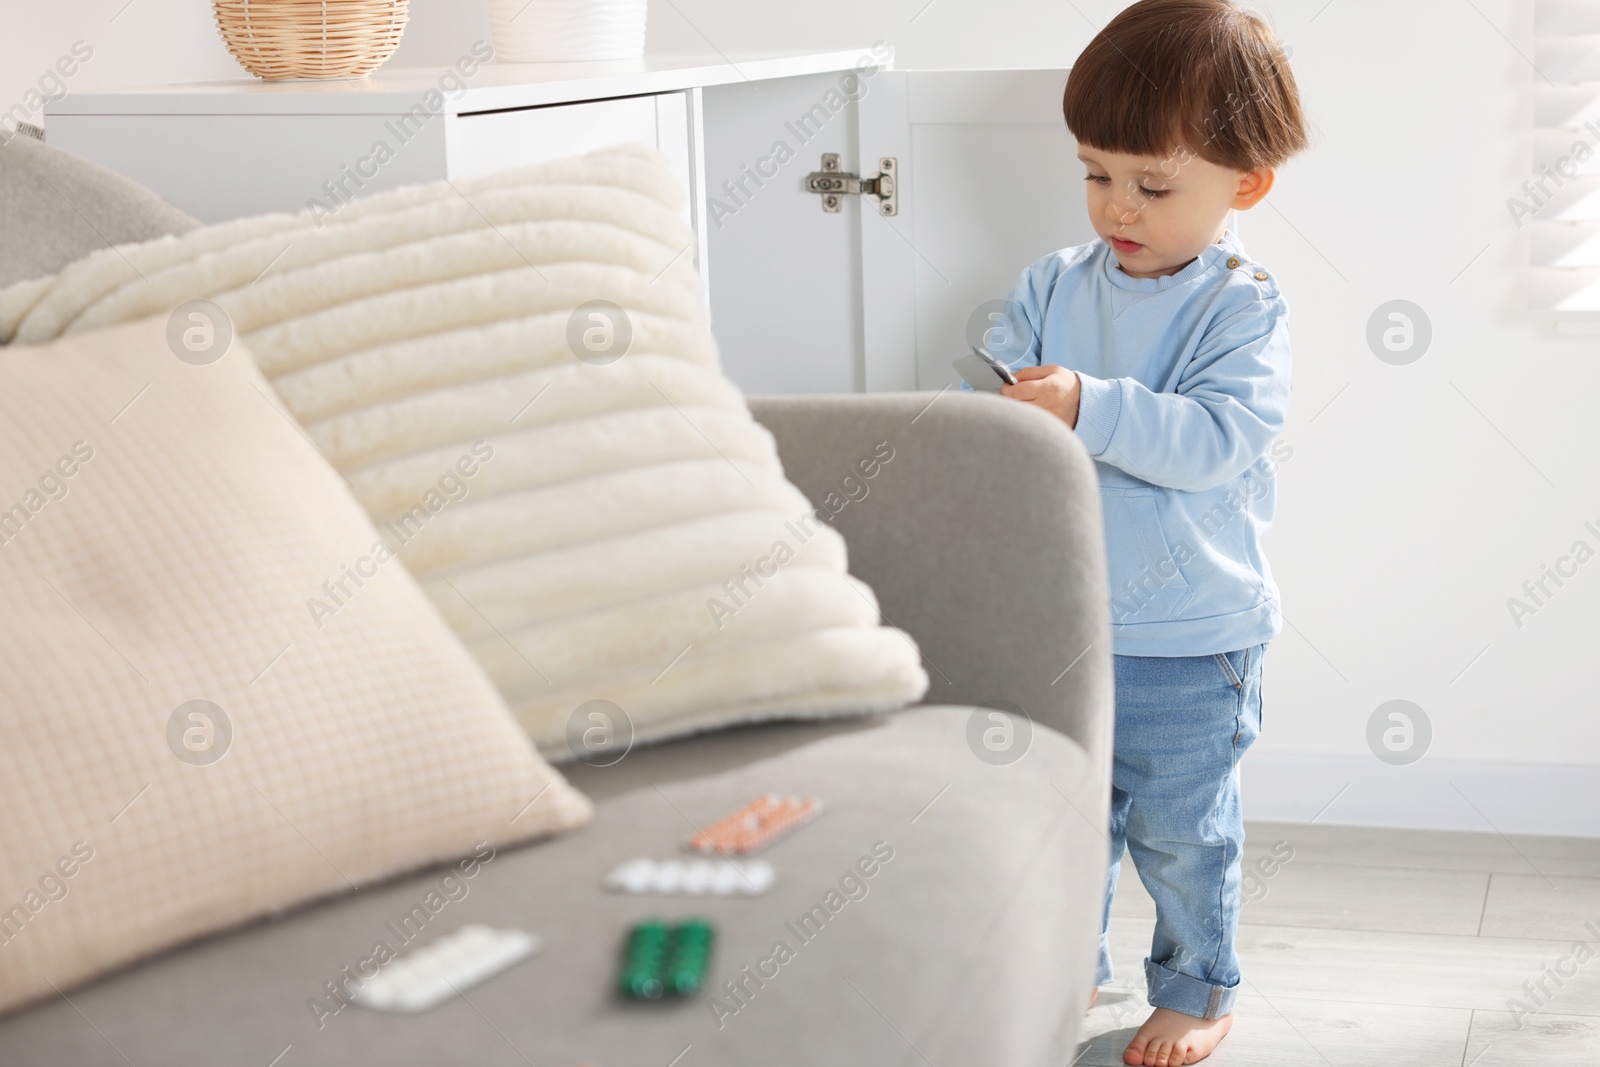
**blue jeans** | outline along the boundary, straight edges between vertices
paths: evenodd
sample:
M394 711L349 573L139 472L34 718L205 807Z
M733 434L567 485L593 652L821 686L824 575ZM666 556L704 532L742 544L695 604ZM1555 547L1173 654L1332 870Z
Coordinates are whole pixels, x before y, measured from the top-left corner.
M1096 983L1102 986L1112 978L1108 931L1111 905L1125 848L1158 910L1151 952L1144 962L1150 1004L1209 1020L1231 1012L1241 978L1234 944L1241 901L1241 857L1244 838L1237 773L1238 761L1260 733L1262 710L1260 673L1266 644L1219 655L1175 658L1115 656L1115 721L1110 832L1111 858Z

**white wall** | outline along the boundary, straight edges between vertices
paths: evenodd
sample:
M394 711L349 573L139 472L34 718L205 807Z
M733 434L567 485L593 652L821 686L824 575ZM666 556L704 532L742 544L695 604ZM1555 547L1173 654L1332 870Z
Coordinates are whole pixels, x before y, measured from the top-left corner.
M1505 601L1581 536L1600 548L1582 522L1600 519L1595 398L1600 392L1600 340L1559 339L1537 330L1522 311L1527 243L1504 207L1532 161L1531 114L1531 5L1508 0L1431 4L1346 0L1273 0L1269 13L1287 43L1315 126L1316 147L1286 168L1269 202L1243 219L1250 250L1277 273L1293 305L1297 368L1279 521L1269 543L1291 625L1268 655L1266 733L1248 763L1253 813L1309 818L1348 785L1323 820L1600 833L1600 560L1589 564L1519 631ZM897 45L900 67L1065 66L1120 4L1087 0L762 0L656 0L651 21L652 49L850 47L881 36ZM112 23L124 0L45 5L6 0L0 51L0 99L6 107L79 37L97 51L73 84L81 86L232 76L203 0L138 0ZM479 0L414 0L413 23L396 63L448 61L487 29ZM1434 738L1425 760L1411 767L1387 767L1368 752L1364 729L1373 709L1393 697L1416 701L1432 719ZM1379 304L1398 297L1421 304L1433 322L1433 347L1413 366L1388 366L1364 343L1367 318Z
M92 50L92 57L64 81L68 91L125 85L229 77L242 72L220 43L208 0L109 0L75 0L71 3L41 3L36 0L0 0L0 112L7 112L53 73L54 64L80 40ZM46 80L44 91L58 91ZM43 123L37 114L30 121Z

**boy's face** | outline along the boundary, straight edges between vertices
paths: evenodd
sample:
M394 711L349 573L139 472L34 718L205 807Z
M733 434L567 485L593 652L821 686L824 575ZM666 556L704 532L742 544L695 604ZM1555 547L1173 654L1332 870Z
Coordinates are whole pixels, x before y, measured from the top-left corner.
M1180 148L1164 156L1138 156L1080 145L1079 159L1086 165L1087 211L1098 235L1112 248L1123 271L1131 277L1154 278L1176 273L1222 235L1228 211L1251 207L1267 194L1274 176L1270 167L1243 173L1212 163Z

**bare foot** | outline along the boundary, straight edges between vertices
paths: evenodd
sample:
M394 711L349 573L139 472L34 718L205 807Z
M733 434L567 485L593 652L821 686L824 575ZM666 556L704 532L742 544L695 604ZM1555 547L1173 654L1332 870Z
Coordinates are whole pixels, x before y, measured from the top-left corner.
M1098 1000L1100 990L1097 986L1091 993L1091 995L1088 1001L1087 1008L1093 1008Z
M1181 1067L1199 1062L1207 1057L1231 1028L1232 1014L1213 1020L1205 1020L1159 1006L1141 1027L1124 1052L1124 1063L1136 1067Z

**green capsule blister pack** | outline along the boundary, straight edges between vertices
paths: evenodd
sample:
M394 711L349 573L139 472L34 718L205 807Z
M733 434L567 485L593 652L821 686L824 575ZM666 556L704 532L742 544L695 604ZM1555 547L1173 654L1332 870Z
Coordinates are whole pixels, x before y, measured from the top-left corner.
M633 927L629 935L619 986L621 994L632 999L658 999L664 996L691 996L704 987L707 978L714 931L708 920L695 918L673 924L653 919L640 922Z

